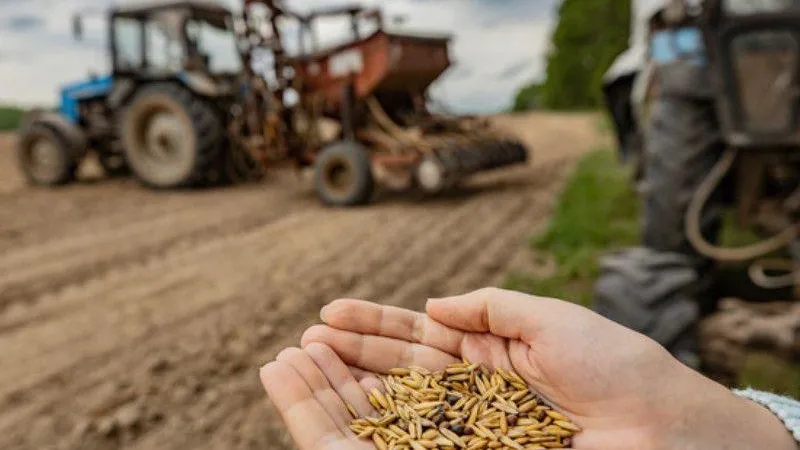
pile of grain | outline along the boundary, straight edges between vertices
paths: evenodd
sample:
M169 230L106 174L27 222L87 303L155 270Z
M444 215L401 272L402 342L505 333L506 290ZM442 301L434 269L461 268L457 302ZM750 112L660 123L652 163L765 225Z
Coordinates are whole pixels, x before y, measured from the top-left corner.
M370 401L379 413L379 417L358 417L351 405L347 405L353 417L349 428L361 438L371 438L379 450L395 450L462 449L471 450L494 449L526 450L569 447L573 436L581 430L565 416L544 403L517 374L499 369L491 372L481 365L465 362L447 367L444 371L433 373L421 367L393 369L388 376L380 377L386 392L375 389L369 395Z

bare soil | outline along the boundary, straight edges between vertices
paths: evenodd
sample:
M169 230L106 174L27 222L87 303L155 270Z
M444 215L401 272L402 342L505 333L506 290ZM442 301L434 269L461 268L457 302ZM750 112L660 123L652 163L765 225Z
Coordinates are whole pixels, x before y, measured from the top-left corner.
M264 184L217 190L153 193L132 180L108 180L89 174L76 184L55 191L27 187L15 165L12 137L0 135L0 449L279 449L292 447L258 382L258 368L286 346L295 345L303 330L318 320L318 309L332 299L348 296L420 309L427 297L460 293L501 282L512 266L527 263L526 239L547 217L566 173L577 156L607 142L600 134L595 115L533 115L497 118L498 122L515 130L533 147L532 164L485 174L438 198L426 199L414 195L383 194L368 207L346 210L325 208L317 202L309 182L290 171L273 173Z

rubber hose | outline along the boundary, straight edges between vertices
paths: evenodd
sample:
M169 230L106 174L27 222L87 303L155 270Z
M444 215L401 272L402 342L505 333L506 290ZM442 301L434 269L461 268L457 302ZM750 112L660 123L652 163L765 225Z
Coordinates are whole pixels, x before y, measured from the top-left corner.
M794 261L790 259L766 259L757 261L750 265L748 270L748 274L754 284L761 288L773 290L787 288L794 286L798 280L800 275L800 266ZM772 270L784 272L789 272L783 275L773 276L767 275L766 270Z
M741 262L751 260L773 252L791 243L797 236L797 224L793 225L776 235L753 245L737 248L725 248L716 246L708 242L702 234L701 225L701 217L703 208L716 188L730 170L738 154L738 150L729 147L700 186L691 201L685 219L685 227L689 241L700 254L717 261L726 262Z

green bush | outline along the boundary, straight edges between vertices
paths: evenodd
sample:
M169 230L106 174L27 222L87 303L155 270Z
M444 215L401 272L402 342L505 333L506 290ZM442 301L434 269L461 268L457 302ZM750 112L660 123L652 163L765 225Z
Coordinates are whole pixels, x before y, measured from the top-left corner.
M563 0L559 10L559 21L552 38L553 49L548 56L546 80L542 88L541 99L543 108L560 110L581 109L592 109L602 106L602 77L619 54L627 48L630 30L631 0Z
M541 98L541 91L542 85L539 83L532 83L520 89L515 98L513 107L512 108L512 112L520 112L534 110L540 108Z

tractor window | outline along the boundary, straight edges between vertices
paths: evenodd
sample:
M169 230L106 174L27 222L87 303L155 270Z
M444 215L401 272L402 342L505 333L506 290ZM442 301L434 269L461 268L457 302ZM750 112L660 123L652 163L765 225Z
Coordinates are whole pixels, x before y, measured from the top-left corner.
M155 72L172 73L179 72L183 67L183 47L179 40L179 36L171 36L164 30L169 29L160 22L153 21L147 23L145 28L147 68L149 72Z
M236 37L231 29L218 27L202 20L192 20L187 25L187 33L189 40L196 44L196 49L204 59L208 71L213 74L234 73L241 73L243 66L237 47Z
M117 69L123 71L133 71L138 70L142 64L141 25L139 21L132 19L127 19L117 18L114 23L115 50Z
M798 43L793 32L769 30L748 32L737 36L731 42L732 53L737 83L738 95L746 127L753 131L763 131L770 132L784 130L791 124L787 122L792 116L792 105L795 100L794 92L796 84L795 73L798 61Z

